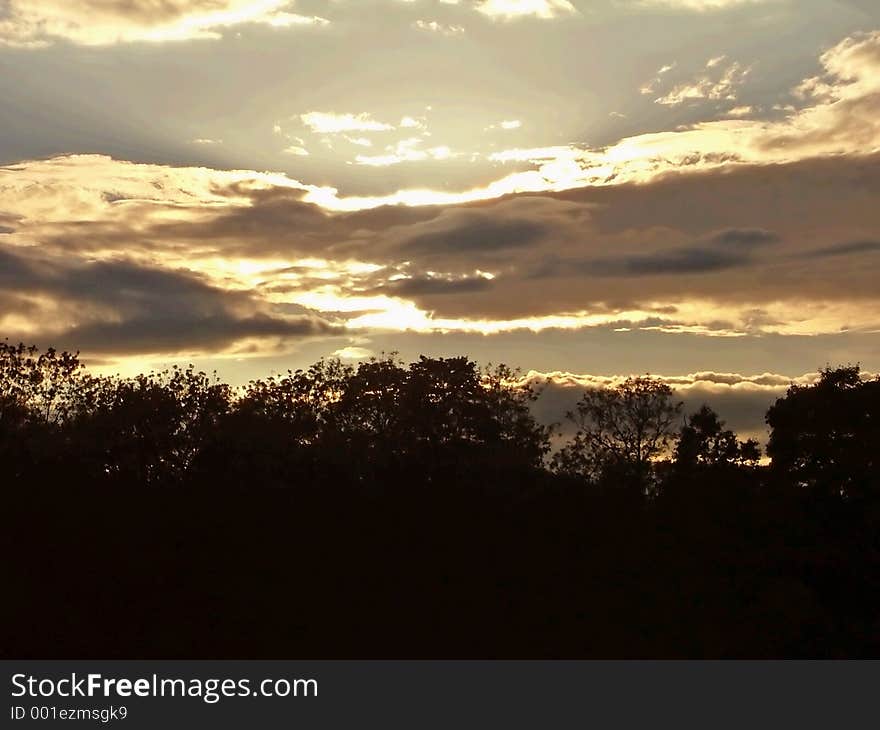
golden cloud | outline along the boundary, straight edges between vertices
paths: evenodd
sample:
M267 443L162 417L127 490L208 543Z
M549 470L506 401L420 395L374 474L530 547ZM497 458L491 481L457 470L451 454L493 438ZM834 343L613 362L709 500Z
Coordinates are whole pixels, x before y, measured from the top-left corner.
M825 74L800 86L806 104L781 121L727 120L625 139L603 150L559 146L497 153L495 161L531 161L537 169L512 174L482 188L460 192L405 190L389 196L349 197L275 173L139 164L86 154L0 167L0 253L7 265L0 275L3 314L0 324L8 332L65 334L93 343L111 331L128 348L180 348L182 339L162 339L159 320L201 327L205 347L226 351L251 336L266 341L324 333L355 335L370 330L494 334L516 330L603 328L726 337L880 332L876 288L880 226L876 209L880 75L880 33L850 37L821 56ZM87 293L88 286L116 295L113 301Z
M219 38L222 29L247 23L256 23L277 27L287 27L299 25L323 25L329 22L321 17L300 15L290 11L292 0L172 0L131 2L124 0L9 0L5 17L0 20L0 44L22 47L41 47L60 39L83 45L98 46L126 42L159 42Z

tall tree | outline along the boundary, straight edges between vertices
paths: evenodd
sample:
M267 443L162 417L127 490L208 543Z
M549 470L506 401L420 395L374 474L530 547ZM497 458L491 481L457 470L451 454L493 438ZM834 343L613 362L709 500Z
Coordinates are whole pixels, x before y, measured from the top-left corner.
M766 419L772 430L767 449L773 473L793 480L795 484L843 498L865 496L880 490L880 378L864 380L857 365L822 370L818 382L809 386L794 385L769 409Z
M674 402L672 389L661 380L645 376L627 379L615 387L590 389L586 391L573 412L567 413L567 418L577 429L571 441L555 455L554 464L557 471L582 476L594 481L601 480L646 490L651 486L652 461L669 452L682 404Z

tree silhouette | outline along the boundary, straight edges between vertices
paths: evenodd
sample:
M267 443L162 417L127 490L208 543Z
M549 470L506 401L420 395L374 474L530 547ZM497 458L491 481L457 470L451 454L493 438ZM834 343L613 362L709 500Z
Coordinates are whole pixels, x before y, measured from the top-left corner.
M345 455L349 468L363 478L392 470L408 472L417 471L430 480L464 478L473 479L477 473L501 469L538 468L548 448L546 429L537 424L528 406L535 396L529 387L516 382L513 371L504 367L481 373L476 364L464 357L448 358L422 358L406 367L392 356L363 363L340 380L338 395L329 406L323 440L324 446Z
M67 438L80 459L87 463L91 479L124 485L134 483L146 486L169 486L181 483L214 431L220 419L229 410L230 390L228 386L189 366L185 369L177 368L157 373L142 374L132 378L86 377L72 395Z
M772 430L767 447L774 473L791 480L799 486L822 491L827 495L848 498L863 497L878 490L878 456L880 440L880 379L862 380L858 365L822 370L817 384L806 386L792 385L784 398L779 399L768 411L766 420Z
M538 394L521 374L505 366L481 368L467 357L426 358L405 364L393 353L351 366L333 359L233 388L190 366L126 378L90 376L73 354L6 344L0 346L0 492L10 575L4 575L4 622L17 628L0 646L0 655L18 657L371 657L880 657L880 476L877 461L880 381L865 379L856 366L825 370L814 386L795 386L769 410L771 466L760 465L757 443L740 440L707 405L680 422L680 405L664 382L646 376L584 393L570 417L577 431L548 464L549 430L535 420L532 405Z
M82 366L78 358L78 353L58 352L52 347L42 353L36 346L12 345L5 341L0 343L0 421L13 419L20 421L26 419L46 423L54 423L63 419L66 414L65 408L78 383Z
M59 352L51 348L42 353L36 346L12 345L5 341L0 343L0 462L10 480L21 480L28 474L45 473L54 468L59 457L58 449L53 448L59 426L70 416L71 404L84 376L77 354Z
M249 382L238 398L233 398L228 410L219 420L211 438L205 444L197 469L199 483L209 488L219 486L261 485L275 487L289 487L314 482L322 477L319 464L331 447L326 442L332 419L331 409L342 393L345 381L353 375L353 369L337 360L321 360L306 370L289 371L285 374ZM338 452L333 463L350 469Z
M661 380L648 377L632 377L612 388L595 388L586 391L573 412L568 412L567 417L577 428L575 435L555 456L554 463L558 472L582 476L593 481L611 481L645 490L650 486L652 461L667 452L674 435L674 428L681 410L681 403L674 403L672 389Z
M758 442L753 439L739 441L733 431L724 428L724 423L715 411L707 405L703 405L697 412L691 415L681 429L675 452L675 460L677 467L692 468L699 466L716 466L748 463L753 464L760 460L761 451Z

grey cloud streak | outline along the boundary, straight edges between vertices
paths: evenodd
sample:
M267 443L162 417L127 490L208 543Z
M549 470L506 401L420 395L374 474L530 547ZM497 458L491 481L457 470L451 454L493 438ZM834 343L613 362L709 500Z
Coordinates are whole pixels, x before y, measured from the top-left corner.
M780 241L779 237L772 232L752 229L731 229L716 234L705 244L674 248L654 253L602 258L571 262L567 264L575 271L589 275L622 277L632 276L673 275L717 272L753 263L753 251L762 246ZM542 269L540 276L551 276L554 272L552 267ZM565 263L559 261L556 272L565 267Z
M810 251L803 255L808 258L816 258L833 257L880 252L880 241L874 241L867 240L863 241L856 241L839 244Z
M57 346L114 356L153 353L177 354L214 352L227 350L242 340L273 338L296 341L311 337L339 335L343 330L317 317L305 316L284 319L263 314L238 317L225 312L203 315L184 312L180 316L160 318L150 316L134 317L121 322L100 322L74 326L59 334L37 336L42 340Z

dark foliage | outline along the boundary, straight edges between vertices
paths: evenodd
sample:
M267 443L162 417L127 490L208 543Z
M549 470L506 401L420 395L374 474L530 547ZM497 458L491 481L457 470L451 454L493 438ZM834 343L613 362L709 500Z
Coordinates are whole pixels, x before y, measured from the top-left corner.
M768 448L775 472L816 493L856 500L874 496L877 488L877 474L880 467L880 380L862 381L857 365L822 371L819 382L812 387L792 386L784 398L776 402L767 413L767 421L772 430Z
M506 367L482 370L466 358L428 359L405 365L391 356L350 367L333 360L234 389L191 368L126 378L95 378L80 368L76 355L0 344L0 460L4 523L3 656L23 658L504 657L880 657L880 482L877 460L880 381L863 379L856 367L826 370L817 385L792 387L768 412L770 467L760 466L757 443L740 441L707 406L683 420L669 387L648 377L628 380L618 387L585 393L574 415L578 433L551 458L549 433L529 412L536 394Z

